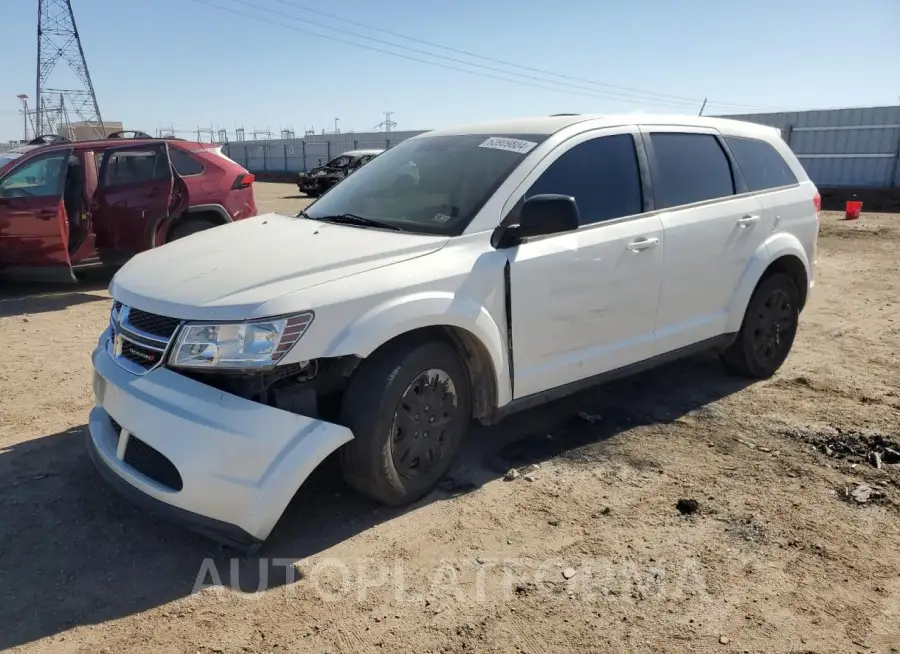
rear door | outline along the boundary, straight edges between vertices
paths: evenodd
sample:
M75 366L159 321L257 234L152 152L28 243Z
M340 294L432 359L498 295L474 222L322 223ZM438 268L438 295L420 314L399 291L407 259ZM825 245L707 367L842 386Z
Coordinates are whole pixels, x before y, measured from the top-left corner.
M186 198L183 181L174 174L166 142L158 142L110 148L97 154L99 165L97 189L91 202L91 216L98 251L104 259L126 258L153 246L156 229L175 211L179 211Z
M658 355L721 335L725 329L733 294L753 254L771 231L771 220L763 211L758 198L748 192L744 181L719 133L710 129L683 127L650 126L642 128L649 158L655 207L659 210L666 238L662 285L656 331Z
M74 281L69 254L69 225L63 201L64 183L72 148L61 148L33 156L6 171L0 178L0 274L24 280Z

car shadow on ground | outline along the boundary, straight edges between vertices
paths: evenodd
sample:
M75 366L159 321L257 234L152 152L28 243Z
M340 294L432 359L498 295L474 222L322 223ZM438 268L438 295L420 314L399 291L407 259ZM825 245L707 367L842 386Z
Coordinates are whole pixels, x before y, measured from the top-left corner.
M106 290L110 282L111 274L98 274L71 284L57 283L12 283L4 282L0 290L0 318L52 312L82 304L108 300L107 296L101 292Z
M612 441L634 426L669 422L745 388L747 381L727 375L712 355L699 356L601 386L509 418L493 428L478 427L471 434L450 475L436 491L413 506L402 509L385 508L354 494L341 483L334 461L328 460L299 492L259 554L243 557L179 526L145 514L108 489L92 465L85 448L86 426L0 449L0 625L0 651L84 625L95 624L152 609L192 594L199 580L209 584L213 579L201 572L205 561L214 565L223 585L253 593L260 587L272 589L288 583L285 565L269 565L279 559L300 560L412 510L471 491L503 476L507 469L560 457L578 461L602 460Z

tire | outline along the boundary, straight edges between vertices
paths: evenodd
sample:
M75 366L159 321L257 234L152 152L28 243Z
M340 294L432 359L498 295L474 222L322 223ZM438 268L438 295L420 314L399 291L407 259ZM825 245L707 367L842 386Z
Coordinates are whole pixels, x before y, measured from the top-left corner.
M192 234L218 226L218 224L206 219L191 219L176 225L174 229L170 232L167 242L171 242Z
M471 421L471 392L467 369L451 345L439 341L411 340L389 345L361 363L345 395L342 408L342 422L354 432L354 439L340 450L340 463L345 481L361 493L391 506L406 506L431 492L449 468ZM423 428L441 423L440 418L447 421L439 434Z
M722 362L730 371L749 378L764 379L771 377L781 366L787 358L796 335L799 319L800 294L796 284L790 276L784 273L772 273L761 280L750 299L741 327L736 339L721 356Z

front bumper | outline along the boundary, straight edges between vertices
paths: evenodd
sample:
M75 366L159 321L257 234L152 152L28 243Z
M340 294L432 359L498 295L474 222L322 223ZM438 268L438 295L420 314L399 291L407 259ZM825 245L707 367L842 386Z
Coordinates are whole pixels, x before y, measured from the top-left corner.
M319 188L319 183L317 179L308 177L300 177L297 184L299 191L316 190Z
M89 451L101 474L127 496L214 538L245 548L265 540L305 478L332 452L353 438L348 428L288 412L225 393L162 367L139 377L119 367L105 351L106 332L93 354L95 407L89 418ZM162 461L181 483L171 483L172 475L157 475L154 470L136 462L146 460L129 456L131 446L146 451L155 452L153 461Z

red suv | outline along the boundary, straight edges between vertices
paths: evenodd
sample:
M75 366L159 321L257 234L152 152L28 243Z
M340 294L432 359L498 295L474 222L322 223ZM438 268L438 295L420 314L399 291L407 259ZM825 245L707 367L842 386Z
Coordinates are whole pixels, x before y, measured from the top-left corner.
M105 140L30 145L13 152L0 154L0 276L24 280L74 280L76 273L93 267L121 264L132 255L198 231L256 215L257 211L252 187L254 176L222 153L220 146L173 139L156 139L142 133L130 139L119 133Z

